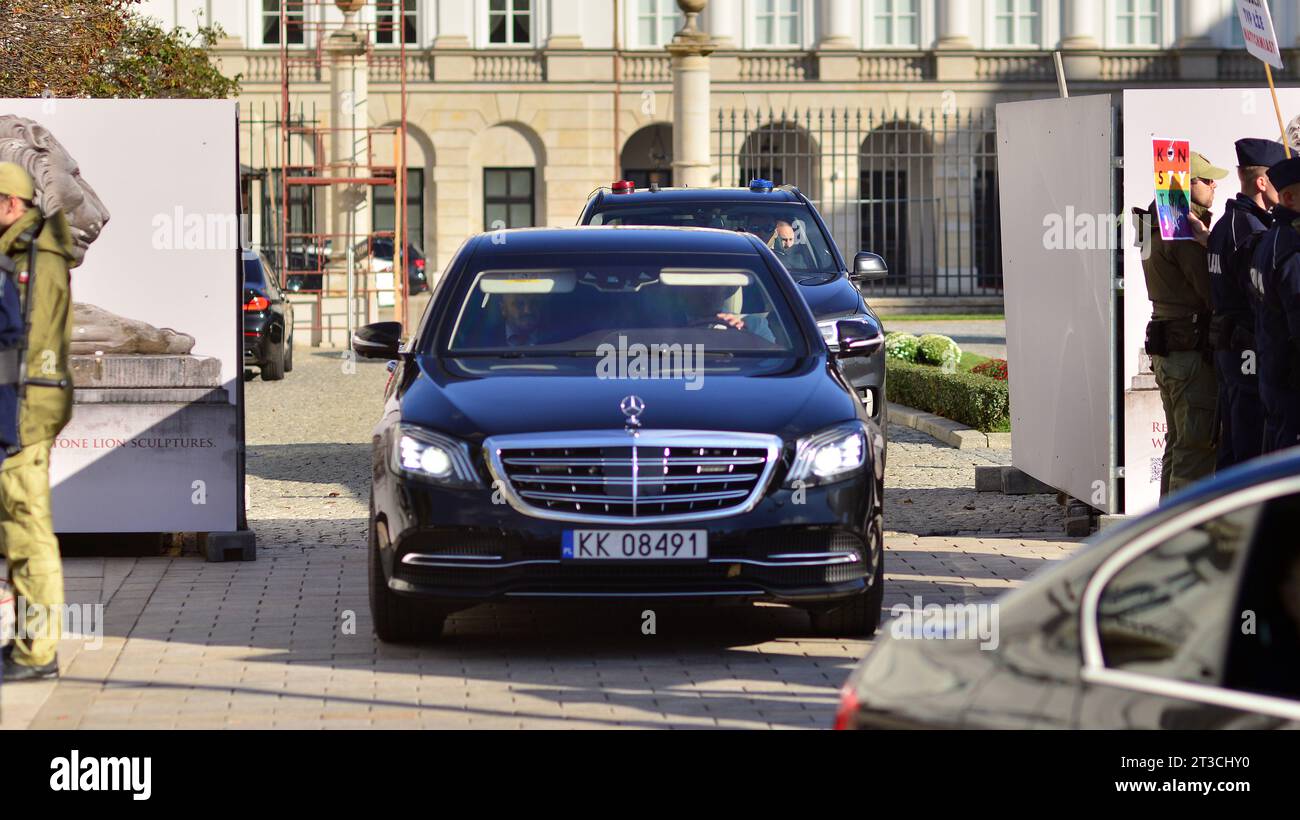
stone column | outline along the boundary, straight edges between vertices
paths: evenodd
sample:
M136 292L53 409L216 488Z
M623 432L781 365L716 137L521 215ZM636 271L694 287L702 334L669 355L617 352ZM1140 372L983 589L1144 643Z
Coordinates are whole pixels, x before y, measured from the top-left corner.
M975 77L975 55L971 53L974 46L971 36L971 8L969 0L946 0L938 4L939 18L936 64L936 79L940 81L952 81L969 80Z
M818 50L852 49L856 46L853 34L853 0L820 0L819 8L821 27L820 25L821 36L818 43Z
M740 44L741 8L742 4L741 0L712 0L709 6L708 15L709 32L718 50L726 50L738 48Z
M1217 4L1209 0L1181 0L1177 4L1178 39L1177 44L1180 49L1198 49L1213 48L1212 32L1219 19L1220 10Z
M357 12L364 4L363 0L335 0L346 16L343 27L327 36L323 46L329 69L331 97L328 176L336 178L366 177L370 175L365 129L369 127L367 41L356 22ZM349 296L347 312L347 331L349 339L355 326L366 321L365 299L351 297L363 286L352 257L353 245L372 231L368 186L347 183L329 185L331 233L335 234L333 263L344 263L344 284Z
M549 0L548 28L550 33L546 43L546 49L581 49L583 45L581 29L584 18L584 11L582 7L586 0Z
M1220 8L1211 0L1180 0L1177 5L1177 42L1180 78L1185 80L1212 81L1218 79L1218 58L1215 44L1212 39L1212 32L1219 19Z
M584 5L591 0L549 0L548 22L549 34L545 46L546 74L548 80L555 82L577 82L598 80L612 75L612 61L593 59L583 51L581 28L585 18Z
M1099 80L1101 75L1101 55L1077 53L1089 51L1095 52L1101 49L1099 30L1101 8L1092 0L1064 0L1061 48L1063 52L1063 64L1067 81L1079 80L1084 81Z
M818 73L822 80L834 82L843 81L853 82L859 79L861 72L857 47L853 33L853 0L819 0L820 36L817 47Z
M1101 47L1097 27L1099 22L1098 18L1100 11L1094 0L1064 0L1064 11L1062 19L1062 37L1061 46L1063 50L1095 50Z
M971 9L969 0L945 0L939 4L939 28L938 49L971 49L973 45L971 38Z
M710 70L708 57L717 48L708 34L699 30L697 24L698 14L706 7L707 0L676 0L687 17L686 25L666 48L672 58L673 100L673 159L674 185L693 187L710 187L712 166L710 151Z

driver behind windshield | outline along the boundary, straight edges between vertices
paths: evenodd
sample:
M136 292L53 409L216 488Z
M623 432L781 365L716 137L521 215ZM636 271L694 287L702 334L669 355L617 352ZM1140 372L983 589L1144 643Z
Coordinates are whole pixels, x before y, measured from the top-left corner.
M801 231L797 231L790 221L779 220L767 243L786 268L792 271L810 271L815 269L813 258Z
M554 341L544 324L541 297L533 294L503 294L499 300L504 332L504 346L513 347L527 347Z
M760 314L743 314L738 312L739 305L732 304L740 301L741 290L733 286L712 286L684 286L676 287L678 303L682 312L685 326L708 327L721 330L729 328L750 333L775 344L775 335L766 317Z

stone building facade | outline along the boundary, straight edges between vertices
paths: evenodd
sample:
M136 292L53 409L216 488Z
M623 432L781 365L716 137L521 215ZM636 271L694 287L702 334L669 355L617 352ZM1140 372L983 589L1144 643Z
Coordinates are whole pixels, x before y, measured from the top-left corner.
M970 281L955 290L903 282L891 295L997 297L1000 281L988 270L976 270L982 205L996 206L996 166L990 109L998 102L1058 94L1052 51L1061 50L1072 95L1164 86L1264 86L1261 64L1244 54L1231 0L710 0L699 22L718 44L709 60L717 185L734 185L758 170L807 190L831 216L842 244L892 241L908 275L944 277L961 268ZM370 35L367 113L371 126L394 124L400 117L400 77L406 74L411 230L435 269L447 261L466 237L497 224L572 225L592 189L625 176L644 184L671 181L673 109L670 61L664 47L682 22L674 0L393 0L377 11L373 0L359 13L362 23L385 23ZM281 98L281 32L290 32L286 50L307 56L318 47L315 19L342 20L334 4L288 0L145 0L144 10L167 24L219 23L229 36L218 47L223 72L242 75L242 102L249 123L244 162L253 167L269 164L258 149ZM327 67L307 61L294 63L290 102L321 122L340 118ZM1300 49L1300 2L1272 3L1282 47ZM408 44L403 66L392 45L397 5ZM973 244L965 250L925 253L964 231ZM1295 81L1291 67L1278 81Z

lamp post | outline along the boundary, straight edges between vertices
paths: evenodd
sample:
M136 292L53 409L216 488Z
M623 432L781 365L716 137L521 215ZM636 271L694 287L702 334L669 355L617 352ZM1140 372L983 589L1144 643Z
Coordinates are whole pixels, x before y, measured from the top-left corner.
M673 159L674 184L686 187L708 187L711 180L711 160L709 147L710 123L710 73L708 57L717 47L709 35L698 28L698 16L706 8L707 0L676 0L686 19L685 25L666 47L672 58L673 100Z

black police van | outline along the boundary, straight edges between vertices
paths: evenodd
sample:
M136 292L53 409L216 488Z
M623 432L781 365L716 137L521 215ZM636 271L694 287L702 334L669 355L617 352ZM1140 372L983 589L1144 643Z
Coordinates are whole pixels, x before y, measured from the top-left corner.
M593 193L579 219L579 225L695 227L731 230L755 235L773 251L791 275L816 318L821 333L833 353L836 349L836 328L838 320L864 318L880 327L879 318L865 301L857 286L862 282L883 280L889 273L884 259L873 253L859 252L849 267L814 204L797 188L756 178L747 188L651 188L637 191L631 181L621 181ZM845 359L838 363L873 420L885 431L885 354L883 349L868 357Z

